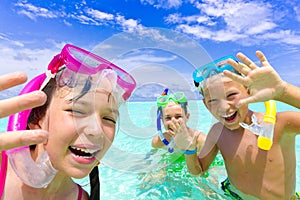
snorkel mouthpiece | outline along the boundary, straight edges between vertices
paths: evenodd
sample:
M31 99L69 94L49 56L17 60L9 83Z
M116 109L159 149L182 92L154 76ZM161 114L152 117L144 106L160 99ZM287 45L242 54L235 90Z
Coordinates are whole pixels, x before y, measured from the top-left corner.
M276 105L274 100L270 100L265 102L264 103L266 110L263 120L263 122L272 123L270 124L275 124L276 120Z
M263 126L261 134L259 135L257 143L258 147L264 150L270 150L271 146L272 146L273 140L274 128L276 120L276 105L274 100L272 100L264 102L266 108L266 112L264 117L263 120Z
M58 171L52 166L50 159L47 152L43 151L39 157L35 161L31 156L30 150L29 146L20 147L4 151L3 156L7 156L9 160L12 167L17 175L25 184L35 188L42 188L47 186L51 182L55 175ZM9 117L7 130L9 131L26 130L27 125L27 121L31 111L31 109L25 110L19 113L14 114ZM20 95L28 93L40 89L42 84L46 78L46 74L41 74L30 81L23 89L20 94ZM5 165L1 166L1 170L6 167Z
M243 123L239 123L242 127L251 131L259 136L257 142L258 147L263 150L270 150L272 146L273 142L274 127L276 122L276 104L274 100L270 100L265 102L264 101L266 111L263 120L262 124L258 124L257 119L254 114L253 116L252 114L252 124L250 125Z
M52 165L49 157L46 151L43 151L36 161L33 160L31 156L29 147L27 145L26 147L22 147L9 150L6 151L7 154L11 165L19 178L27 185L36 188L42 188L47 187L47 186L52 180L58 171Z

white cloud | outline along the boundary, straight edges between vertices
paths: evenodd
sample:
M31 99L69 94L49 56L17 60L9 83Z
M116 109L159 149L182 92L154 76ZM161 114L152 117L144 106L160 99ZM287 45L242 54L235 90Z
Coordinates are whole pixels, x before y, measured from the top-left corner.
M72 24L68 19L78 20L82 24L99 26L106 25L120 25L123 31L132 31L137 28L140 28L141 26L137 20L133 19L126 19L126 17L119 14L113 15L115 14L100 11L100 10L89 8L82 9L83 6L86 6L86 2L83 1L79 4L75 4L76 11L71 13L67 13L63 10L51 11L45 8L35 6L31 4L21 3L14 4L19 8L18 13L24 15L33 20L35 20L39 17L48 18L56 18L63 17L62 21L66 26L71 26Z
M58 54L61 50L61 49L64 44L60 44L56 43L50 46L53 48L37 48L31 49L24 46L22 42L9 40L4 41L4 40L0 41L1 46L0 51L1 56L0 58L0 62L1 74L9 73L16 71L21 71L25 72L28 76L30 78L39 74L43 72L47 69L48 63L50 62L54 55Z
M177 56L173 55L167 56L151 55L153 54L149 51L148 50L146 55L144 52L139 53L139 52L134 53L129 56L125 56L121 61L122 65L127 66L132 66L136 67L138 66L142 66L146 64L153 63L159 63L161 64L176 60Z
M97 10L90 8L88 8L86 12L88 14L94 18L94 19L103 20L112 20L114 19L114 15L107 13Z
M182 5L182 0L140 0L141 2L141 3L145 4L149 4L155 7L156 8L161 8L165 9L178 8Z
M0 32L0 41L2 40L7 43L14 46L20 47L24 47L24 44L22 42L14 40L9 39L5 34L1 34Z
M244 33L248 35L253 34L262 33L277 26L272 19L272 10L271 6L267 3L251 2L243 2L242 0L236 1L231 0L226 2L220 1L211 1L207 0L202 3L196 3L196 6L203 15L210 17L212 21L219 22L219 27L223 21L225 24L225 28L238 33ZM248 32L250 28L252 31ZM264 26L267 25L267 27Z
M137 20L131 19L127 19L123 16L119 15L114 19L116 19L116 23L120 25L122 26L120 27L122 27L124 31L133 31L137 29L142 28L141 24L140 26Z
M165 22L171 24L175 24L184 23L191 24L195 23L200 24L213 25L216 23L211 21L211 20L208 16L198 15L184 16L186 17L181 16L181 14L179 13L169 14L165 19Z
M228 30L220 30L214 31L206 27L202 26L194 25L195 26L183 25L179 25L177 28L178 30L188 34L191 34L198 38L207 39L208 39L221 42L232 41L236 41L246 37L247 36L238 33L232 32Z
M299 40L300 34L296 32L293 32L287 28L284 30L279 24L286 15L286 10L278 10L275 4L271 4L267 2L237 0L239 1L229 0L225 1L221 0L204 0L202 1L189 1L199 10L199 14L195 14L187 16L182 16L182 14L178 13L169 14L165 19L165 23L176 25L176 30L178 30L193 36L199 39L207 39L220 42L233 41L231 42L239 41L239 43L244 45L257 44L274 41L272 39L276 38L275 42L289 44L299 44ZM300 10L298 6L294 6L293 8L299 19L300 19Z
M31 4L21 3L17 3L16 6L21 8L21 10L17 12L20 14L26 15L29 18L33 20L36 20L37 17L51 18L55 18L60 17L57 14L45 8L35 6Z
M113 26L117 25L121 26L122 30L125 31L132 31L138 28L141 28L141 26L137 20L133 19L127 19L123 16L119 14L114 15L114 14L104 12L90 8L87 8L86 10L79 15L75 13L71 15L73 19L77 19L80 23L84 24L100 26L105 25L113 25Z
M238 33L228 30L220 30L218 31L213 31L213 35L212 39L218 41L226 42L227 41L241 41L239 40L243 39L247 38L247 36L243 34Z
M99 25L99 23L95 20L92 18L82 14L81 15L75 14L70 15L72 18L77 20L81 23L84 24L88 24Z
M274 24L276 23L270 22L265 21L265 22L258 23L256 26L252 27L251 26L248 30L244 30L250 35L253 35L268 32L266 31L272 30L278 25Z
M65 25L71 27L73 25L71 23L64 19L63 22Z
M294 32L290 30L281 30L279 31L270 33L266 33L257 37L261 38L259 39L267 40L271 40L281 42L283 42L287 44L298 45L300 45L300 35L299 33L297 34Z
M299 21L300 23L300 7L298 6L296 6L293 8L296 14L296 18L298 22Z

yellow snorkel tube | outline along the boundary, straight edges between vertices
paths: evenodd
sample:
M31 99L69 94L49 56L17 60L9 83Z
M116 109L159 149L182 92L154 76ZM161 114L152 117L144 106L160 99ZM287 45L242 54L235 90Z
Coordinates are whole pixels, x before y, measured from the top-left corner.
M261 131L258 138L257 144L260 149L266 150L270 150L271 147L273 143L274 125L275 127L276 119L276 104L274 100L270 100L265 102L264 102L266 110L265 113L263 120L262 127Z
M274 100L271 100L264 102L265 106L265 113L262 124L258 124L258 120L254 114L252 116L252 123L253 124L249 125L243 122L239 124L244 128L249 130L258 136L257 144L260 149L265 150L270 150L273 143L274 125L275 127L276 119L276 105Z

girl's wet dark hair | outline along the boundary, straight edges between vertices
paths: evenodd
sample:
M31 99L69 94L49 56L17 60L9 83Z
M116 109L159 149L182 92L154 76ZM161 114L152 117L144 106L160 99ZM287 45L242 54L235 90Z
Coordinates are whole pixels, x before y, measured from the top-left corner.
M44 105L32 109L28 118L27 125L27 129L29 130L30 129L28 125L29 124L38 124L40 120L44 117L45 117L47 109L52 99L53 94L55 90L56 90L58 86L55 78L52 78L48 83L43 90L47 96L47 99ZM98 166L95 166L89 175L90 181L90 195L89 199L94 200L100 200L100 188L99 173ZM79 95L73 98L72 101L76 101L86 94L90 89L91 87L91 83L90 79L88 79ZM29 150L34 150L36 146L37 145L31 145Z

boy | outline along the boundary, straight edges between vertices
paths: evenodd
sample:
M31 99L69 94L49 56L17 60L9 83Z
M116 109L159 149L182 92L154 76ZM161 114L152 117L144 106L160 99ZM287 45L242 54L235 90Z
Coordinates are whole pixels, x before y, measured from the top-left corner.
M256 54L262 64L261 69L257 65L241 53L236 56L247 65L240 64L230 59L227 62L237 70L243 74L243 76L226 71L223 73L229 77L225 77L221 72L221 79L217 79L215 75L209 78L203 83L197 83L204 97L203 101L206 107L219 122L213 125L209 132L205 143L199 155L195 154L191 155L185 155L188 168L192 174L201 174L207 170L219 150L223 157L228 175L228 180L222 183L222 189L235 199L264 199L269 200L296 199L295 188L296 171L295 156L295 136L299 134L300 126L300 113L292 111L277 113L276 122L274 130L273 145L269 151L264 150L257 148L257 135L243 128L239 125L242 121L247 124L252 124L251 116L255 115L260 123L263 117L263 113L257 113L248 109L248 103L253 102L264 101L272 99L284 102L299 108L300 106L300 89L283 81L275 71L269 64L263 53L258 51ZM187 136L181 145L193 144L192 139ZM192 150L196 147L192 145L186 150ZM218 81L222 81L223 87L219 87Z

